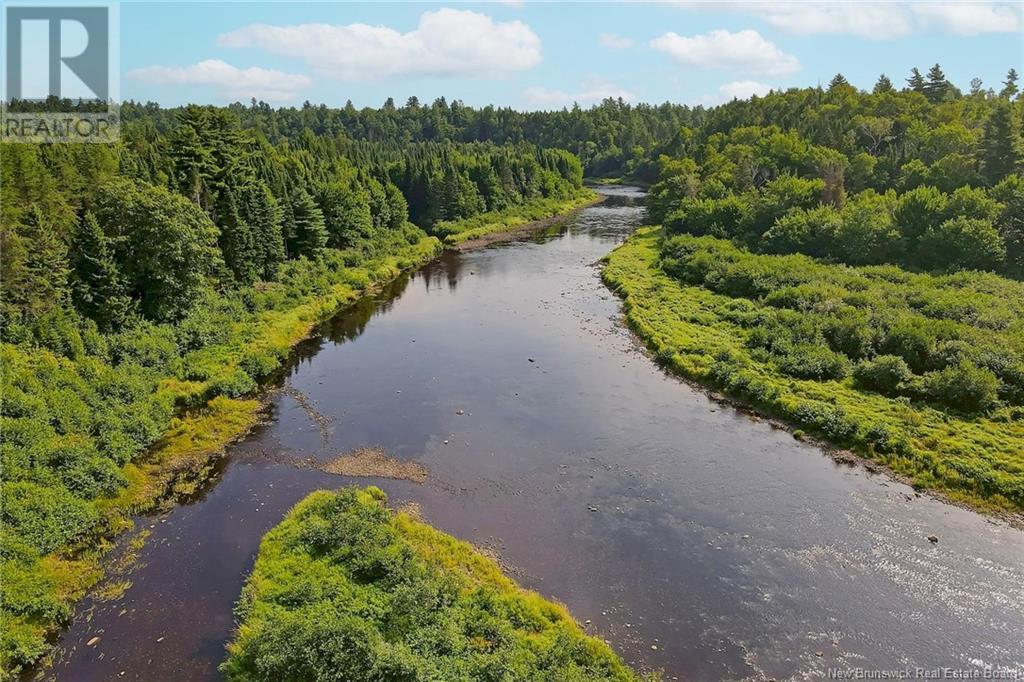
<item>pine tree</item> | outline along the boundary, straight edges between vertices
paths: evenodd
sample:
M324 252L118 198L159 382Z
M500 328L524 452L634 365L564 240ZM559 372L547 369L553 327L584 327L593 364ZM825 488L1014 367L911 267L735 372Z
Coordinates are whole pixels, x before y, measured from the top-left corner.
M1006 79L1004 82L1004 87L999 94L1001 98L1011 99L1018 94L1019 90L1017 83L1019 77L1015 69L1013 67L1008 71Z
M894 87L890 79L883 73L879 77L873 89L873 93L876 94L890 93L894 91Z
M977 95L982 91L983 82L981 78L975 77L970 82L970 93L972 96Z
M288 251L297 256L315 257L318 252L327 244L328 236L322 211L306 191L300 188L293 196L291 202L293 225L293 232L289 246Z
M909 87L913 91L923 93L925 89L925 81L918 68L914 67L911 73L911 77L906 81Z
M81 221L73 243L74 261L74 276L72 295L75 306L82 314L94 320L101 330L117 329L127 321L131 314L132 301L127 295L123 280L108 244L108 240L92 213L85 213Z
M1021 143L1018 123L1008 102L999 101L985 122L979 149L980 168L984 177L993 185L1014 172L1020 164L1022 158Z
M928 72L927 80L923 86L923 92L930 102L937 103L944 100L950 88L950 84L946 78L939 64L937 62Z

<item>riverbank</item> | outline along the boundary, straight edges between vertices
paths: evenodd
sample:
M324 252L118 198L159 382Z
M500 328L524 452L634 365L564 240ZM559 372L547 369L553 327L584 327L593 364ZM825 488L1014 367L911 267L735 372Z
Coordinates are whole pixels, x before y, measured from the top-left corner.
M303 273L245 294L256 308L268 307L255 316L234 317L239 311L211 301L209 315L198 314L200 333L222 336L220 342L208 344L182 358L189 368L158 379L148 400L174 412L145 456L124 463L118 474L123 483L113 496L97 498L91 520L75 532L72 539L43 556L27 550L5 560L3 573L8 582L3 606L10 618L0 650L3 670L17 670L43 657L49 649L48 640L72 615L74 604L107 578L104 559L116 545L113 539L132 528L132 517L188 496L206 481L227 446L244 437L261 420L263 411L257 383L276 372L292 350L321 323L364 296L371 295L402 272L417 268L435 258L443 247L437 238L423 236L410 245L404 238L382 248L387 254L350 267L340 266L344 258L309 275ZM535 200L499 213L486 214L447 225L451 235L486 235L458 242L460 251L497 242L558 222L579 208L601 201L601 196L587 189L569 201ZM13 346L4 352L18 353Z
M573 212L602 201L601 195L584 187L574 196L567 199L534 199L504 210L485 213L464 220L438 223L431 232L442 240L446 248L464 251L513 238L517 236L549 226L563 220Z
M623 298L626 319L661 364L682 377L723 392L755 411L783 420L799 439L805 437L803 430L829 444L849 449L918 489L926 489L954 503L1004 517L1016 525L1022 524L1021 506L1012 491L1024 468L1020 453L1024 450L1024 424L1014 418L1013 408L1007 408L988 416L960 417L924 405L856 389L850 379L826 381L798 379L781 373L772 361L746 351L747 330L737 322L738 304L753 308L749 301L736 299L682 283L661 270L657 228L642 229L608 257L602 275L607 285Z
M498 564L471 546L401 511L391 512L380 488L348 488L335 492L314 492L294 507L280 524L265 536L236 611L240 623L221 670L229 680L324 679L322 671L344 668L347 679L355 681L395 677L426 679L483 679L497 672L523 679L598 680L629 682L638 679L603 641L585 634L565 607L524 589L505 576Z
M439 241L416 230L419 235L412 244L404 237L387 247L388 254L367 259L361 264L332 270L322 265L315 271L239 294L260 312L249 314L216 300L196 315L219 339L169 365L178 369L177 376L156 376L151 395L138 395L145 405L125 407L142 412L157 405L150 429L158 426L161 413L168 415L162 434L145 454L120 466L116 494L98 497L90 506L37 508L42 502L8 497L4 520L27 518L40 535L53 538L53 550L43 555L20 543L9 544L2 563L4 628L0 648L3 675L13 674L47 654L50 637L71 618L74 604L104 578L105 556L115 547L114 538L132 528L132 517L189 494L207 479L227 445L245 436L262 416L258 382L275 373L294 348L325 320L362 297L371 294L403 272L432 260L442 250ZM6 381L24 384L24 376L52 364L73 375L59 382L80 381L83 368L36 349L31 357L14 346L4 345ZM190 365L183 373L179 363Z

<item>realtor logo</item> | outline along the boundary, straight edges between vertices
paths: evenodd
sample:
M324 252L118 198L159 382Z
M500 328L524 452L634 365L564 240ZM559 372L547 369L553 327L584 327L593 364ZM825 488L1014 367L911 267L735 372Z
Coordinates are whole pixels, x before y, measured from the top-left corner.
M62 98L63 66L70 70L91 92L96 100L107 101L109 94L109 28L107 7L8 7L6 19L6 63L7 97L11 99L43 99L47 96ZM43 97L23 91L23 84L24 28L27 22L38 25L37 29L45 29L46 45L46 59L48 87ZM83 50L75 52L75 37L70 36L76 25L84 29L86 42ZM36 58L36 53L28 58Z
M7 142L109 142L115 140L120 126L116 98L116 44L114 40L116 5L98 3L94 0L87 5L64 1L60 6L42 3L22 4L8 3L4 10L3 53L5 57L2 136Z

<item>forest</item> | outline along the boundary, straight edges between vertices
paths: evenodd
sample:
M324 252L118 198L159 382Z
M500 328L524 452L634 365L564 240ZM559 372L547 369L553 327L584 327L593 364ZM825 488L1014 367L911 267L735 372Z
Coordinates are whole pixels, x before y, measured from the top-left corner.
M49 637L102 574L100 558L132 516L202 475L205 457L256 421L256 391L318 322L401 272L432 259L445 246L521 221L556 215L592 200L584 176L647 183L650 224L609 257L603 279L625 299L626 318L667 368L789 423L798 438L813 436L880 462L915 483L970 505L1000 511L1024 509L1024 153L1020 132L1024 108L1013 69L998 90L955 87L937 65L898 84L883 75L871 91L859 91L838 74L826 87L795 88L712 107L632 104L610 99L592 107L533 113L438 100L360 109L317 106L275 109L256 100L224 107L124 103L121 141L115 145L0 145L0 240L3 467L0 553L2 669L15 673L47 653ZM612 652L573 629L561 612L507 587L472 589L413 558L417 526L387 514L377 493L352 492L306 502L266 541L239 613L252 626L240 632L223 672L238 679L279 678L273 648L289 654L314 644L315 633L264 623L266 612L290 611L290 595L273 592L281 575L280 545L332 559L332 585L343 590L354 569L344 548L332 555L323 540L353 524L385 542L364 557L392 583L414 574L416 591L442 594L456 614L393 613L423 626L381 661L428 672L491 664L479 659L430 659L423 650L454 617L501 629L482 615L480 603L527 615L543 635L528 647L510 630L499 659L529 669L554 641L570 640L582 658L557 662L571 679L631 679ZM380 633L344 620L332 624L338 637L378 642ZM302 531L294 517L327 515ZM317 576L295 575L305 588L314 589ZM306 622L303 612L280 622Z
M397 145L309 135L273 143L226 108L191 106L126 122L119 145L2 145L2 283L3 424L2 599L4 669L16 669L45 653L47 632L70 615L70 605L98 577L99 539L125 525L128 515L158 499L183 459L197 459L255 421L256 403L249 398L315 324L374 285L433 257L441 246L432 233L447 237L480 224L460 222L478 216L550 215L589 199L579 161L571 153L528 144L421 142ZM155 448L164 466L152 467Z
M837 75L826 88L791 91L726 105L711 113L699 129L683 128L658 159L660 173L649 198L649 218L660 230L643 232L611 257L605 278L626 296L628 315L662 362L686 376L715 386L836 445L851 447L926 486L981 506L1018 510L1024 508L1024 279L1024 179L1022 175L1021 108L1015 70L1010 71L999 93L982 90L977 82L967 94L950 85L937 64L924 75L915 70L900 91L883 75L870 93L858 91Z

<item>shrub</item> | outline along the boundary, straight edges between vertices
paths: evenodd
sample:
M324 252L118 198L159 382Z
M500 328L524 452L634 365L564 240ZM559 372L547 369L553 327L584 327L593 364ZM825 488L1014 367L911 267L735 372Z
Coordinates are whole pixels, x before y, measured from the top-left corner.
M779 369L786 374L797 378L819 380L838 380L846 376L849 370L849 361L845 356L820 345L802 344L794 347L778 362Z
M856 386L888 395L896 395L914 375L903 358L892 355L881 355L871 360L863 361L856 366L853 373L853 378Z
M923 389L928 399L968 413L986 412L998 405L999 380L989 369L980 368L970 362L964 361L957 365L926 374L924 378Z

